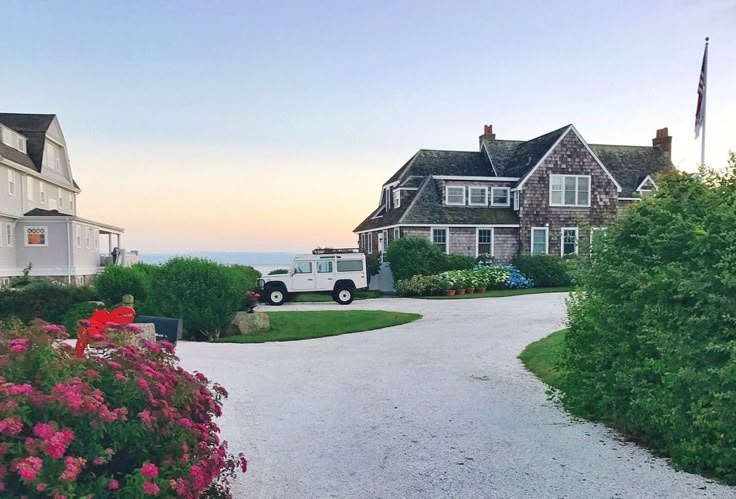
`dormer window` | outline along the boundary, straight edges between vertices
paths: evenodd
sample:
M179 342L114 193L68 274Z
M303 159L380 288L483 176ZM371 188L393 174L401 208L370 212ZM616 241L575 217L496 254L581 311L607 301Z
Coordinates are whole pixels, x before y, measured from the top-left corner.
M10 129L5 127L0 127L0 140L6 145L24 153L27 153L27 140L25 137Z
M397 189L394 189L392 193L393 199L393 207L398 209L401 205L401 191Z
M510 206L510 196L509 191L511 190L507 187L492 187L491 206L497 206L506 207Z
M451 206L465 206L465 186L446 186L446 205Z
M43 165L56 171L61 171L61 164L62 152L60 147L53 143L47 140L45 144L45 148Z
M469 206L488 206L488 191L487 187L472 186L468 188Z
M651 177L652 176L647 176L639 185L636 190L640 195L644 196L650 194L652 191L657 189L656 185Z

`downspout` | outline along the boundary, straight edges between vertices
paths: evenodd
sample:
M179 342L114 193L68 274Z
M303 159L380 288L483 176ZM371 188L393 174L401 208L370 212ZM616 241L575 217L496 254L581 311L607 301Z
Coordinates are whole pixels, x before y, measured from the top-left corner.
M71 219L67 218L68 245L67 248L67 283L71 285L71 277L72 255L72 234Z

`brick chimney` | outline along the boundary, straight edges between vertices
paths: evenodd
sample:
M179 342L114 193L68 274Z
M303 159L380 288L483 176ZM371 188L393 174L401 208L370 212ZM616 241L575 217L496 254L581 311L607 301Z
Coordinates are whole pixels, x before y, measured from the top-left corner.
M495 140L495 134L493 133L493 129L492 125L488 124L484 125L484 129L483 133L479 138L479 147L481 147L483 143L484 140Z
M655 138L652 139L652 143L654 147L658 147L662 152L667 159L671 159L672 142L672 138L668 132L668 128L657 129Z

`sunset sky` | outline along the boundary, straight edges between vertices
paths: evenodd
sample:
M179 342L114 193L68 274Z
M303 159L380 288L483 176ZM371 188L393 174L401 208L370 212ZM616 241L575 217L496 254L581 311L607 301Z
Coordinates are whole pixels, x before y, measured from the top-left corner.
M74 174L83 191L78 201L79 215L125 227L124 247L145 252L222 251L303 251L318 246L356 246L352 230L377 204L381 184L420 148L475 150L483 124L492 123L499 139L528 139L572 122L588 142L649 145L656 129L667 126L673 136L673 162L691 172L699 160L699 143L693 137L696 92L705 35L711 36L707 120L707 163L724 166L729 149L736 149L736 1L498 2L483 1L263 2L46 2L11 0L2 3L0 42L3 63L0 75L0 112L57 113L67 141Z

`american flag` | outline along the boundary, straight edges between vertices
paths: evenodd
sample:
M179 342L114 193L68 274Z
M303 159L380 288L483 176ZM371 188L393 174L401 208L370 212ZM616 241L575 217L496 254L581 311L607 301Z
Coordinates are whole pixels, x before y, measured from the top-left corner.
M698 96L695 120L695 138L699 138L700 132L704 125L705 115L706 80L707 72L707 65L708 45L706 43L700 75L698 87Z

